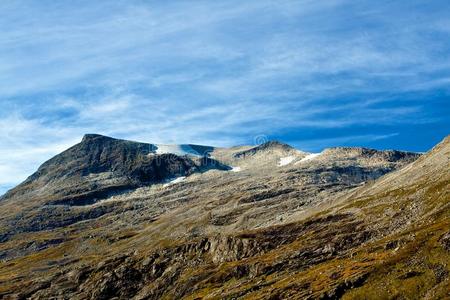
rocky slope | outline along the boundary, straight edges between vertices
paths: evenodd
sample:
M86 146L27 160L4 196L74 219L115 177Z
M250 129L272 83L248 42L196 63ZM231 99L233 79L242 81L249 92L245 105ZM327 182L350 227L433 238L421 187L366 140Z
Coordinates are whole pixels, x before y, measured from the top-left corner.
M214 148L206 147L208 155L174 155L158 152L155 145L123 141L89 134L82 142L46 163L25 182L8 193L0 202L0 208L5 212L0 218L0 298L61 299L202 299L245 298L249 299L324 298L434 298L448 296L449 250L449 137L421 158L418 154L395 151L379 151L362 148L332 148L316 154L302 152L282 143L271 142L255 147ZM175 156L161 165L154 162L162 155ZM184 180L167 182L176 176Z

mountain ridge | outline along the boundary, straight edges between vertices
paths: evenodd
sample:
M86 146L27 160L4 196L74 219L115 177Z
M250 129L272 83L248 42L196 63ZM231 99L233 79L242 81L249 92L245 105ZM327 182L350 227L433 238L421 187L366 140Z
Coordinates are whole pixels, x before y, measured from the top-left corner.
M65 153L80 144L93 144L99 146L105 143L123 143L130 146L135 145L134 154L148 155L152 154L171 154L175 160L175 156L188 156L209 157L212 163L220 165L220 163L215 161L210 156L220 149L232 150L237 147L223 148L209 146L192 144L164 145L165 146L173 146L170 150L177 146L180 147L186 146L192 149L192 152L180 153L163 152L158 153L158 144L138 142L129 140L119 139L99 134L94 134L90 133L84 135L80 143L73 146L45 162L38 168L38 170L29 177L22 183L19 186L31 181L40 176L46 166L52 163ZM310 153L299 150L287 144L277 141L269 141L260 145L252 146L239 146L248 148L245 150L240 150L232 154L232 158L240 159L266 151L284 151L285 156L293 153L300 154L299 158L303 158ZM346 152L355 152L361 155L367 154L374 155L395 155L414 156L418 154L414 152L391 150L379 150L362 147L331 147L323 150L320 154L335 153L340 153L345 155ZM1 196L0 199L8 198L13 191L18 187L14 187ZM224 163L232 164L231 159L224 158ZM165 178L160 178L161 181L175 176L168 176ZM231 169L231 165L227 167L221 166L227 170Z

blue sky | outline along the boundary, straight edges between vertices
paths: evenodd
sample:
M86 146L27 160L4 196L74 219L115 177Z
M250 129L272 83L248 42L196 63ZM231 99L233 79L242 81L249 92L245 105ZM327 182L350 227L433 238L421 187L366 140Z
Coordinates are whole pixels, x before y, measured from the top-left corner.
M319 151L326 147L348 145L426 151L450 132L450 1L430 1L276 0L234 1L10 1L0 1L0 177L0 193L27 177L44 161L80 140L84 133L98 133L129 139L158 143L196 143L223 146L252 143L261 136L286 142L306 151Z

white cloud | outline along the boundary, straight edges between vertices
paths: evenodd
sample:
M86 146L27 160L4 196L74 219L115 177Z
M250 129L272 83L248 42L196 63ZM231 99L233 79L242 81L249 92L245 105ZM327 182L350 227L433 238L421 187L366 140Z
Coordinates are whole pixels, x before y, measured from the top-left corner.
M93 132L155 143L199 143L223 146L248 142L257 134L274 135L289 128L316 129L330 129L381 124L422 124L434 121L433 117L423 112L427 99L413 103L394 103L394 93L419 92L448 87L450 67L448 56L448 18L440 14L440 9L428 9L402 1L377 3L367 1L357 2L346 0L324 1L262 1L239 1L216 2L207 1L137 2L87 1L83 4L6 1L0 2L0 154L1 185L20 181L46 159L79 140L84 133ZM355 135L349 132L348 136L333 140L316 141L320 145L338 143L347 138L357 142L383 137L377 134ZM405 14L404 5L410 9Z
M61 128L51 128L47 127L35 120L28 120L18 115L14 115L0 120L0 193L2 193L1 187L9 188L25 179L34 172L41 163L78 142L77 133L67 129Z

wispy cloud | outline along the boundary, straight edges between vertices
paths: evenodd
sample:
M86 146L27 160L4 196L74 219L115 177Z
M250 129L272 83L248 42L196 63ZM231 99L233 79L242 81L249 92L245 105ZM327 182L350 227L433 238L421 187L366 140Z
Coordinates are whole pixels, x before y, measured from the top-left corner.
M34 2L17 0L0 2L0 186L9 186L20 181L46 159L79 140L85 132L95 132L144 141L172 143L199 143L223 146L252 142L254 136L262 134L275 137L297 140L291 132L336 132L335 139L319 135L314 142L306 141L310 147L320 148L342 142L359 144L372 143L381 137L399 147L390 136L393 131L401 137L409 126L421 130L432 124L440 128L449 127L447 110L442 103L448 104L450 69L450 33L447 12L450 8L447 1L437 0L423 3L404 1L357 1L343 0L321 1L262 0L256 1L126 1Z
M0 187L9 188L14 185L23 180L34 172L38 164L46 160L57 153L66 149L77 142L77 137L72 130L61 128L50 128L42 124L36 120L29 120L25 119L19 115L14 114L6 118L0 119Z

